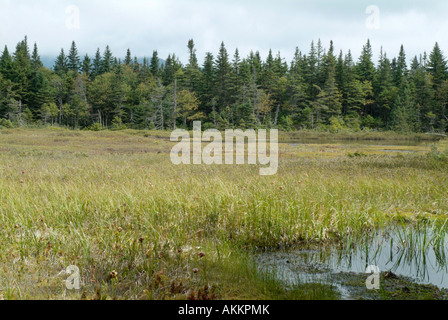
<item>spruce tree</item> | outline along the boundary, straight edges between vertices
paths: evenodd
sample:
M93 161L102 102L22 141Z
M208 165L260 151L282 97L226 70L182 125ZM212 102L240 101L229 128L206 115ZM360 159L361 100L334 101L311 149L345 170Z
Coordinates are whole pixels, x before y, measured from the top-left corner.
M42 105L47 102L51 102L52 98L50 91L50 85L47 78L46 78L42 69L43 65L40 59L38 51L37 45L35 42L33 52L31 58L31 73L29 85L29 92L28 107L30 111L34 116L38 114Z
M101 60L100 71L101 69L101 74L111 72L114 64L114 58L111 51L109 46L107 44L105 51L103 55L103 59Z
M139 73L140 70L140 66L141 67L137 57L135 55L133 63L133 71L137 73Z
M326 112L327 112L329 117L335 116L339 116L342 111L342 96L337 86L335 76L335 67L333 66L329 71L326 82L324 86L325 97L323 102L327 108Z
M317 88L319 87L318 74L318 62L316 48L312 40L310 50L308 55L304 57L305 65L304 75L304 79L308 86L309 92L308 90L307 94L311 100L314 100L320 92Z
M95 57L93 61L92 68L92 76L94 77L98 76L102 74L101 66L102 62L102 58L101 53L99 47L96 52Z
M13 59L12 58L10 54L7 46L5 46L5 47L0 58L0 74L3 75L4 79L8 79L11 80L12 74Z
M408 73L407 67L406 56L403 45L402 44L399 53L399 55L394 64L394 71L393 69L394 75L394 82L395 86L399 87L402 85L403 79L403 78L407 76L407 71Z
M363 47L361 55L360 55L358 63L356 67L357 74L359 78L359 80L364 81L369 81L373 83L375 71L375 68L372 59L373 56L372 49L370 42L368 39L367 43Z
M230 94L229 90L230 86L231 66L229 60L229 56L224 44L222 41L219 51L217 58L216 58L214 70L215 74L215 85L218 102L219 106L223 108L230 105L230 100L229 98Z
M68 60L64 52L64 49L61 49L61 51L55 62L54 69L55 73L59 75L59 76L63 76L68 70Z
M148 58L144 57L143 60L143 61L138 74L139 79L143 82L147 82L149 79L153 77L153 75L151 72L150 63L149 65Z
M298 123L304 120L301 116L303 110L309 106L308 102L309 100L307 94L309 91L306 83L304 77L305 72L306 68L306 62L299 48L296 48L293 60L291 64L288 80L290 104L291 103L293 116Z
M131 53L130 49L127 49L127 53L124 61L125 65L132 66L132 60Z
M232 95L233 100L241 102L242 100L243 102L242 92L243 88L243 84L241 76L241 61L238 48L236 49L233 57L231 69L231 87L230 89L233 94Z
M92 68L92 63L90 57L86 54L83 60L81 70L82 68L82 72L89 77L91 76Z
M414 99L415 101L416 107L419 111L420 127L417 129L422 130L433 131L436 120L432 117L437 115L434 109L435 103L436 93L433 89L432 77L426 70L423 64L423 60L419 61L417 57L415 57L412 62L410 74L410 81L415 89Z
M16 108L17 120L21 126L22 124L22 114L28 105L28 101L30 96L29 88L30 84L30 80L32 71L31 66L31 59L28 46L27 37L25 37L22 41L17 44L12 66L12 75L11 79L13 83L12 89L16 97L13 103L15 110Z
M279 50L274 60L273 69L273 71L276 77L279 78L286 76L286 75L288 71L288 66L284 59L284 58L281 57L281 54Z
M261 83L260 83L263 89L271 93L272 93L274 81L275 81L274 66L274 58L272 52L272 50L270 49L267 57L265 62L263 63L262 70L261 79Z
M334 72L334 76L336 77L336 58L334 54L334 48L333 41L330 41L330 47L326 55L322 58L322 62L320 79L319 83L325 83L328 79L330 75L330 73Z
M162 75L163 81L163 85L166 86L170 85L174 80L174 63L170 53L165 61L165 65L163 71L163 77Z
M214 93L213 95L214 81L214 58L212 53L206 52L204 62L201 70L202 74L201 81L200 96L201 104L203 107L203 111L207 114L211 114L212 110L213 101ZM217 110L214 111L217 112Z
M427 68L433 78L434 87L439 88L443 81L447 79L448 75L448 71L447 62L438 44L437 41L429 57L429 60Z
M39 68L43 67L43 65L42 63L39 55L38 52L37 44L35 42L33 52L31 57L31 61L32 69L35 70L39 69Z
M391 61L387 58L387 54L381 50L380 58L378 64L378 70L377 70L373 87L374 92L375 100L371 115L377 118L381 118L383 122L387 122L389 118L389 115L395 102L396 96L396 87L394 87L393 78L393 72L392 65Z
M198 63L194 41L193 39L190 39L188 43L189 55L189 63L187 67L189 67L193 69L198 69L199 67Z
M150 63L150 70L151 74L155 77L159 77L160 75L160 60L158 56L158 52L156 49L153 53Z
M401 86L400 91L394 104L391 114L391 122L392 126L391 129L402 132L413 132L415 129L417 117L417 112L416 107L411 90L410 86L406 79L404 79Z
M191 39L188 43L187 48L188 46L189 56L189 61L186 67L185 73L186 83L186 87L191 91L197 92L199 91L200 83L200 78L201 74L199 68L194 41Z
M68 55L68 61L67 66L69 71L74 71L72 72L78 73L80 68L80 60L77 47L75 41L73 41Z

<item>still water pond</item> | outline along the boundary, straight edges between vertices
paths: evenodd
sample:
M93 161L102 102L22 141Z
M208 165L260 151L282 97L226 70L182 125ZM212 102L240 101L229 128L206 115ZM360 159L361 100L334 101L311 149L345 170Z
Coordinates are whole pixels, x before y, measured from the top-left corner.
M364 274L367 280L366 269L370 266L377 266L381 272L392 272L392 275L407 277L414 283L435 285L439 288L448 288L448 251L446 246L448 238L445 227L438 227L425 225L411 227L397 226L372 233L361 240L349 240L342 244L322 246L307 246L296 250L280 252L264 252L256 256L256 261L262 270L272 272L287 285L291 285L303 283L321 283L330 284L338 288L342 298L350 297L349 290L342 274Z

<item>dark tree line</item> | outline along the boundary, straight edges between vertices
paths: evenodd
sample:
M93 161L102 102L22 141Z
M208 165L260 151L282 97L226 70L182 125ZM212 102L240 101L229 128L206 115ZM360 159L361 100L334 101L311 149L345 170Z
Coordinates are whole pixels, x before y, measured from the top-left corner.
M397 57L390 59L383 51L375 62L369 40L365 45L358 60L354 61L350 51L336 53L332 42L325 49L320 40L313 44L306 55L297 48L292 62L288 63L278 54L269 53L264 61L258 52L252 52L243 59L237 49L231 57L222 42L217 54L207 53L201 66L197 58L194 40L188 42L189 61L184 66L174 54L168 56L164 64L160 63L158 52L154 51L151 59L144 59L142 63L132 55L129 49L123 59L115 57L108 46L101 52L99 48L93 56L80 56L74 41L68 51L61 50L52 70L44 67L40 59L37 44L30 50L26 36L11 54L6 46L0 56L0 126L51 125L97 129L105 128L170 129L177 127L191 127L193 120L202 120L204 128L266 128L277 127L287 131L302 128L336 131L344 129L359 130L364 128L413 132L446 132L448 127L448 71L447 62L437 42L430 53L414 57L409 65L403 45Z

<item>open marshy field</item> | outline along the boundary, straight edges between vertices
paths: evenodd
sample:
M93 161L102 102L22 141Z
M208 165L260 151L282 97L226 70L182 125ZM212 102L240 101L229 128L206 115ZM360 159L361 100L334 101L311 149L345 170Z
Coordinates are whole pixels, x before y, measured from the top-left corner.
M290 265L288 272L294 274L323 274L325 251L329 261L345 261L352 255L372 265L378 256L378 247L372 246L379 236L387 245L387 256L394 256L395 264L418 265L419 271L435 259L443 270L448 212L448 147L445 141L415 140L403 136L372 140L322 141L294 134L281 136L278 174L260 177L258 165L172 165L169 154L174 144L169 141L170 133L138 131L96 132L72 131L52 128L43 130L23 129L0 129L0 299L179 299L202 300L225 299L338 299L361 298L372 299L415 298L442 299L446 297L445 286L418 280L412 271L402 273L385 264L381 290L369 292L365 287L366 275L357 273L343 262L344 272L313 280L282 276L274 266ZM70 276L65 270L72 265L79 269L80 290L67 290L66 281Z

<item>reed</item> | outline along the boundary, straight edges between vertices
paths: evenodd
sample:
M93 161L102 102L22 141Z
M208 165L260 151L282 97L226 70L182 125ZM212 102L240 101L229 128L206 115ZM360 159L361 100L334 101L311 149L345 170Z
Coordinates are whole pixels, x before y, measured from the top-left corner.
M192 298L191 293L208 292L208 298L281 298L334 297L334 292L322 286L307 290L286 290L271 276L261 274L249 257L253 250L298 246L308 243L336 242L364 236L376 228L400 221L446 221L448 210L448 161L429 157L421 152L403 155L376 153L369 149L366 157L348 157L351 146L338 145L335 153L331 146L306 145L296 150L282 143L279 173L274 177L261 177L256 166L245 165L201 166L175 166L170 163L169 153L173 145L164 133L131 131L117 132L86 132L55 129L38 130L13 129L0 131L0 244L0 294L9 299L82 298L99 298L140 299ZM84 289L77 293L65 290L60 271L71 265L79 266ZM435 246L442 244L441 230L431 240ZM406 235L407 241L414 241L411 235Z

